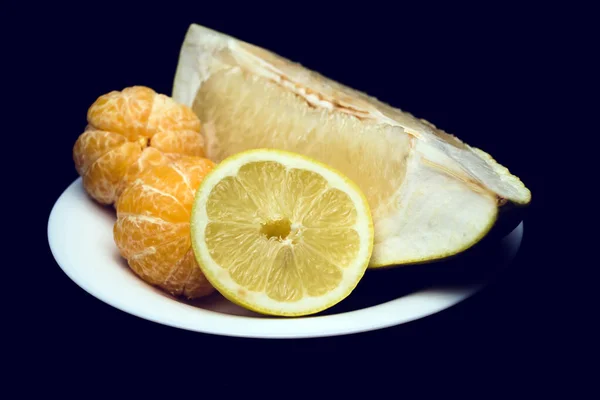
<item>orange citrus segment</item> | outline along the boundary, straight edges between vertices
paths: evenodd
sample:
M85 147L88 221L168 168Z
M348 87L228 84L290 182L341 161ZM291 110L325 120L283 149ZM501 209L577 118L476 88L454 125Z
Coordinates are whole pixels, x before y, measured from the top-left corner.
M102 203L109 203L116 195L118 187L128 167L137 160L141 153L139 145L130 142L124 144L119 147L108 152L96 160L89 168L83 177L83 185L87 192Z
M139 86L135 86L127 88L122 91L112 91L104 95L100 96L88 110L88 123L99 129L115 132L123 135L129 140L136 140L142 136L148 137L148 132L146 128L156 93L151 89Z
M136 180L130 187L134 186L136 190L128 192L126 200L121 200L121 196L117 201L116 206L118 212L127 214L140 215L158 218L170 223L177 223L185 220L189 218L189 209L182 203L180 199L174 196L168 191L162 191L152 186L144 184L141 180ZM127 192L127 188L122 194L122 196ZM157 167L149 169L152 170Z
M102 156L108 152L126 143L128 139L117 133L93 129L89 129L84 132L76 142L74 150L75 163L77 171L80 175L84 175L92 164L98 160Z
M147 127L147 131L149 135L153 135L158 132L175 131L192 131L199 132L201 127L200 122L198 118L189 107L184 107L169 97L161 94L157 94L152 105L152 111L149 117Z
M186 184L190 190L190 193L194 195L197 189L207 174L214 168L215 164L206 158L206 162L198 162L196 157L190 157L182 155L178 156L173 156L173 161L171 164L176 171L183 177ZM183 173L184 170L187 173Z
M201 297L212 293L215 289L209 284L208 284L196 262L191 247L184 256L180 259L162 284L166 291L179 294L188 298Z
M163 131L155 134L150 141L150 146L151 146L165 153L179 153L193 156L202 157L204 156L204 138L195 131L180 131L176 132L170 131Z
M159 165L152 168L153 174L144 174L138 178L139 182L143 185L144 188L162 196L169 197L178 203L187 212L192 205L194 195L195 191L189 182L189 179L185 172L174 163L166 165ZM175 192L177 196L170 195Z
M187 251L189 244L189 239L185 236L181 236L165 242L153 247L149 247L144 251L130 257L129 260L135 262L143 278L149 283L155 285L162 283L168 278L174 267L183 257Z
M157 246L164 242L168 242L183 236L189 235L189 225L184 223L179 224L166 221L159 218L140 215L132 215L122 214L116 223L118 226L115 230L115 239L120 245L123 250L123 255L128 258L139 254L143 252L148 248Z
M166 164L170 161L165 155L155 148L147 147L142 152L136 162L130 165L122 179L118 191L118 195L144 171L152 166Z

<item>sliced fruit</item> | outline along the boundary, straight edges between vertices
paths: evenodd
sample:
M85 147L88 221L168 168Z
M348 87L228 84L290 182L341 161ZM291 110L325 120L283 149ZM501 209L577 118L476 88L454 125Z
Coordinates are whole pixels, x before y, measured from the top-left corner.
M167 96L155 93L152 89L141 86L133 86L120 91L112 91L99 97L90 107L87 114L88 124L85 130L78 138L73 148L73 158L77 172L82 177L85 190L93 198L101 204L113 204L125 187L144 169L153 165L164 164L165 160L162 154L181 154L200 157L204 155L203 137L199 134L201 125L198 118L189 107L177 103Z
M149 166L137 175L135 179L123 192L116 202L117 220L113 228L114 240L122 256L127 260L130 267L142 280L173 295L191 298L198 298L212 293L214 289L206 279L197 265L191 246L190 229L190 216L195 193L203 178L214 166L213 162L204 158L179 155L170 155L163 158L163 163Z
M347 178L330 167L300 155L281 151L260 149L240 153L221 162L204 180L197 191L191 217L193 250L202 271L216 289L230 300L249 309L266 314L285 316L307 315L329 308L349 295L358 283L367 268L373 245L373 227L368 203L360 190Z
M375 225L375 246L370 266L374 267L415 263L444 258L465 250L483 238L494 224L500 207L508 201L521 206L529 203L532 195L520 180L483 151L472 147L429 123L316 73L264 49L198 25L191 25L188 31L181 50L173 88L173 99L191 107L203 122L207 156L216 162L239 152L256 148L272 148L297 152L332 166L353 180L366 195L371 208Z

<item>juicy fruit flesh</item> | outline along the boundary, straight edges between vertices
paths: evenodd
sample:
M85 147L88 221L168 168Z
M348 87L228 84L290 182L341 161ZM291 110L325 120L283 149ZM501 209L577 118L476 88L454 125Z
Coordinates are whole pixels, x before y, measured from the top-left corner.
M116 202L117 220L114 226L114 240L122 256L127 259L132 270L145 281L161 288L174 295L181 295L191 298L201 297L210 293L214 290L203 275L197 264L191 247L190 226L190 218L195 192L202 179L212 168L214 164L208 159L178 156L175 160L166 164L154 166L142 173L122 194Z
M263 292L271 299L281 302L295 302L306 296L322 296L339 285L343 277L344 271L356 258L360 245L359 235L355 228L357 215L353 202L344 191L329 187L328 182L316 173L302 169L288 168L277 162L267 161L250 163L241 167L237 175L224 178L212 189L206 204L208 222L205 229L206 245L213 260L229 273L234 282L250 291Z
M359 186L367 198L375 219L385 215L392 204L391 199L404 179L406 171L406 161L410 148L410 137L397 128L378 124L362 124L354 117L340 113L332 114L327 110L309 106L303 99L275 83L245 72L238 68L214 73L199 89L192 108L202 121L210 122L204 129L207 156L217 162L233 154L253 148L270 147L300 153L332 166L346 175Z

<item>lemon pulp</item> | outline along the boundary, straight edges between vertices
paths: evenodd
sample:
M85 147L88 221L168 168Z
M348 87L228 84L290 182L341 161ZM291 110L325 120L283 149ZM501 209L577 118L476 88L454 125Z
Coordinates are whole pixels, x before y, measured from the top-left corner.
M338 302L352 290L366 269L372 247L373 233L367 202L350 181L340 177L333 182L316 171L306 170L307 165L316 166L307 160L302 160L301 166L286 165L288 156L297 161L301 159L278 151L260 151L281 160L261 160L244 163L233 175L218 177L220 171L227 171L229 167L227 160L217 167L207 182L200 187L192 218L194 240L200 264L213 284L227 297L240 304L260 312L282 315L297 315L315 312ZM231 159L240 159L239 154Z

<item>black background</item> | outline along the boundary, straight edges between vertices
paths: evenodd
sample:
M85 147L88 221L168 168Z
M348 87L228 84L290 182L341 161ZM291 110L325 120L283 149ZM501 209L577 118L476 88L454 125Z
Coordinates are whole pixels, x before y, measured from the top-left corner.
M459 363L476 359L507 360L514 368L551 363L557 352L548 353L549 332L559 330L561 326L548 327L547 276L552 273L541 258L550 226L544 215L548 179L541 164L548 150L541 138L549 133L540 125L546 112L541 104L549 93L547 83L552 74L548 63L550 50L554 45L553 18L545 8L503 6L497 3L462 9L392 7L370 5L336 7L314 4L266 7L210 6L203 4L187 7L175 2L161 7L112 5L40 7L21 28L28 47L16 45L19 56L32 61L15 67L35 79L34 109L25 124L36 128L36 168L42 172L36 182L42 189L36 197L36 237L45 251L36 252L35 278L29 281L37 294L31 300L39 309L25 321L39 328L22 334L36 337L28 345L41 360L62 360L85 368L102 360L130 360L142 357L178 364L183 360L202 360L210 355L258 350L262 355L315 351L365 352L383 358L412 352L426 354L437 363L450 363L446 351L459 355ZM524 242L515 262L481 293L439 314L404 325L368 333L332 338L285 341L225 338L180 330L140 319L110 307L83 291L63 273L52 257L47 243L46 222L54 201L77 176L71 157L72 145L85 126L86 109L99 95L133 85L146 85L170 95L180 46L187 28L192 21L264 47L430 121L472 145L484 149L523 180L533 193L533 201L525 216ZM19 91L24 105L32 102L31 92Z

